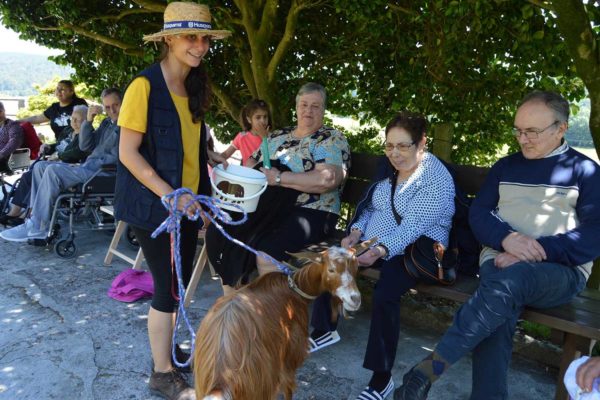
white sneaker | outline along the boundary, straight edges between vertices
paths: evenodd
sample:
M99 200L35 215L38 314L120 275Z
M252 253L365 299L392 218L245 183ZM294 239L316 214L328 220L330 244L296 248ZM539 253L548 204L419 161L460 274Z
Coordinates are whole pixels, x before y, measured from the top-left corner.
M27 235L28 239L46 239L47 237L48 231L45 229L35 229L31 223L31 227L30 225L27 230Z
M340 337L337 331L330 331L315 339L309 337L309 352L312 353L322 349L323 348L334 344L340 341Z
M26 242L28 239L28 235L27 222L12 228L4 230L5 231L0 232L0 237L8 241L17 242Z
M18 226L0 232L0 237L8 241L17 242L26 242L30 239L45 239L47 236L47 230L35 229L31 220L32 219L27 219L24 223Z

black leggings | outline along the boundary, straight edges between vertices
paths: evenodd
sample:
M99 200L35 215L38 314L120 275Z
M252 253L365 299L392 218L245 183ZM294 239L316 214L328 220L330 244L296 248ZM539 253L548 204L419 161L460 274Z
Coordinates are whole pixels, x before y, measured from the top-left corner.
M178 295L177 282L172 273L171 258L170 234L166 233L162 233L155 239L151 238L152 231L132 226L132 229L141 247L153 278L154 286L154 296L153 294L151 305L155 310L167 313L175 313L178 302L173 295ZM192 272L198 237L199 223L183 218L181 225L180 250L181 259L182 277L185 287L188 285Z

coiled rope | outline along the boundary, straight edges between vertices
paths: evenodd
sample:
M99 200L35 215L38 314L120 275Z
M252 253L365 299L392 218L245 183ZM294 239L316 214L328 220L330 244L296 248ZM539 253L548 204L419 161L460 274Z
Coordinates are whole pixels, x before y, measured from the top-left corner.
M181 221L184 216L191 220L196 221L201 217L202 212L198 209L190 217L187 212L188 208L197 202L206 207L211 213L203 213L219 231L229 240L254 254L271 262L286 275L290 275L294 272L287 266L265 253L261 253L239 240L229 235L218 221L228 225L240 225L246 222L248 218L247 214L241 206L203 195L197 195L187 188L180 188L161 198L162 203L170 214L152 234L152 239L164 232L170 233L171 253L171 260L177 275L177 294L172 294L179 302L175 325L172 338L172 358L176 367L188 367L191 363L194 351L196 334L191 324L184 306L185 294L186 290L183 283L181 269L180 240ZM180 363L176 358L175 353L177 332L182 318L191 337L191 356L186 362ZM233 207L244 215L240 220L233 220L229 214L220 208L224 205ZM191 199L184 205L182 209L178 209L179 200L182 195L190 195Z

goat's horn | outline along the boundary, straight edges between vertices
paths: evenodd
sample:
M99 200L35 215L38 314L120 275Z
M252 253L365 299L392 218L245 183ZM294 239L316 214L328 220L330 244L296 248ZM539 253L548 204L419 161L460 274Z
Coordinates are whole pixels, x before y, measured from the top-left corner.
M374 237L370 239L361 243L358 243L352 247L356 254L359 254L365 251L373 244L379 239L376 237Z

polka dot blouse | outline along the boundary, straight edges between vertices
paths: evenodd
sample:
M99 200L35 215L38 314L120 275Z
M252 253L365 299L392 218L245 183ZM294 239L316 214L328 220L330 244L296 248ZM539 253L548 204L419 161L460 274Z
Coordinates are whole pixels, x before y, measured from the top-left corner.
M362 233L362 240L378 237L378 244L382 244L390 251L385 260L404 253L406 246L412 243L421 235L425 235L448 246L449 233L454 212L454 201L455 191L452 177L443 164L434 156L429 153L425 153L422 161L413 174L405 181L398 183L394 195L394 206L403 220L398 226L391 207L391 184L389 179L377 182L372 197L361 214L355 220L351 227L360 229Z

